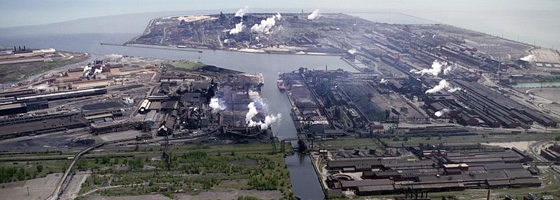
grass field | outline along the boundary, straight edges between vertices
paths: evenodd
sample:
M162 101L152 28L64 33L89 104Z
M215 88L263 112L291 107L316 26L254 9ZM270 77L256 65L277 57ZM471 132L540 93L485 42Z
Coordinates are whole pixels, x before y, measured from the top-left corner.
M61 161L43 161L21 162L0 162L0 184L3 183L26 180L44 177L51 173L58 173L63 172L67 167L70 161L66 160Z
M199 62L191 61L180 60L178 61L170 61L164 64L164 65L168 65L179 69L196 69L196 68L205 66L207 65Z
M119 196L144 195L158 193L172 198L178 195L196 195L203 192L230 190L280 191L284 199L294 199L289 178L289 173L284 159L285 153L274 152L271 144L252 144L248 145L208 146L183 146L170 148L170 166L163 157L159 148L148 149L138 148L133 157L117 157L105 156L94 158L83 158L76 165L76 170L83 170L92 169L94 174L83 184L79 194L84 194L97 188L105 188L88 195ZM159 154L152 154L159 151Z

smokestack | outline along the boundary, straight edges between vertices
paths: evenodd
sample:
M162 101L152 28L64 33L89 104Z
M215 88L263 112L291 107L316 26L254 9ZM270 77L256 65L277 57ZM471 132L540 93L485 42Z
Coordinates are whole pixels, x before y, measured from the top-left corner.
M14 52L17 51L16 46L14 46Z

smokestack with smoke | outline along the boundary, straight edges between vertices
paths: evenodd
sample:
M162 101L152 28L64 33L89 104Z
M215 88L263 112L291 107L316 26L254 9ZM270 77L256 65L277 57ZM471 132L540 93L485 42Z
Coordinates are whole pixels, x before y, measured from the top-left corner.
M270 31L275 24L276 24L276 20L280 20L281 19L281 15L279 13L276 15L274 15L270 17L265 20L262 20L260 24L255 24L251 27L251 31L254 32L266 34L270 34Z
M380 84L385 84L389 82L386 80L386 79L382 78L380 82Z
M101 73L103 70L103 66L102 66L99 68L94 70L94 75L97 74Z
M528 55L522 58L519 59L527 62L532 62L536 60L534 55Z
M441 80L438 85L437 85L430 89L425 92L427 94L436 93L446 88L450 87L450 84L445 80Z
M223 103L223 102L219 101L221 100L217 98L211 98L210 104L208 105L212 108L212 112L215 113L219 111L227 109L226 108L226 107Z
M353 55L358 51L355 49L351 49L347 51L349 52L348 53L352 54Z
M454 67L455 66L450 66L446 67L443 71L443 74L446 75L451 75L449 74L453 71Z
M463 89L459 87L454 88L450 87L452 88L448 89L448 92L453 93L457 91L462 91Z
M240 9L235 13L235 17L243 17L245 15L248 10L248 6L244 6L246 7Z
M238 33L242 32L242 31L245 27L245 25L243 25L243 22L239 22L241 23L236 24L234 28L232 28L229 32L229 34L234 35L238 34Z
M441 80L438 85L437 85L430 89L425 92L427 94L436 93L441 91L445 89L449 92L452 93L457 91L461 91L462 89L463 88L455 87L451 86L451 84L445 80Z
M412 73L419 74L422 76L426 75L426 74L434 76L438 76L441 73L443 65L445 65L445 63L440 63L439 61L435 60L434 60L430 69L415 70L414 69L410 71ZM450 72L450 69L449 70Z
M446 108L443 109L434 113L435 116L439 118L440 117L448 113L450 111Z
M258 114L258 112L257 110L254 102L250 102L248 105L249 110L246 115L246 119L245 120L247 124L248 122L248 126L252 127L253 125L254 127L256 122L255 122L251 119Z
M308 20L314 20L319 18L320 16L320 14L319 9L314 10L309 16L308 14Z
M265 129L267 128L273 123L280 121L280 120L282 116L280 113L276 115L271 115L265 116L265 117L264 121L253 121L253 117L255 117L258 113L258 111L255 104L260 104L263 108L267 109L267 105L258 92L256 91L249 90L248 92L249 98L253 101L248 104L249 109L246 115L245 121L246 121L248 127L260 126L261 129Z
M86 65L84 68L83 72L84 74L84 76L88 74L92 68L90 65Z
M104 67L103 65L98 68L94 68L93 66L89 65L88 65L84 67L83 73L83 77L86 77L91 75L95 75L103 72Z

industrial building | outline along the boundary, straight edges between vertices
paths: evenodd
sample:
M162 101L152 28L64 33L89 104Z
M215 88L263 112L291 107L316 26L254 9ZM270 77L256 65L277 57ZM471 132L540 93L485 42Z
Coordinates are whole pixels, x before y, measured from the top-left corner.
M63 131L70 129L78 128L83 127L87 127L88 121L79 113L59 113L55 114L51 114L34 116L28 116L4 119L0 120L0 139L4 139L32 135L36 135L54 132Z
M541 181L521 165L530 161L531 157L516 149L507 149L487 151L472 151L474 152L437 150L430 153L430 154L415 152L417 148L412 148L413 152L421 156L422 160L409 160L397 157L372 157L350 158L337 158L333 160L327 160L326 168L333 174L327 177L327 184L330 190L351 190L360 195L402 194L411 190L419 192L431 192L454 191L469 189L536 187L541 186ZM357 179L345 174L361 172L361 177Z

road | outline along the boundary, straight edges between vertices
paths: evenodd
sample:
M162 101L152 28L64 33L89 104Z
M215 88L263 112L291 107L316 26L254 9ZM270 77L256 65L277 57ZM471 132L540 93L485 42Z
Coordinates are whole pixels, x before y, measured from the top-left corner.
M62 188L63 185L71 171L72 167L74 166L81 156L96 148L100 147L106 144L107 143L101 143L92 146L88 148L83 150L76 155L71 163L60 180L55 188L55 189L52 194L49 198L46 199L50 200L58 200L60 196Z
M549 144L553 142L551 141L537 141L529 146L528 151L531 154L540 162L545 162L547 163L551 161L549 161L540 155L540 150Z

